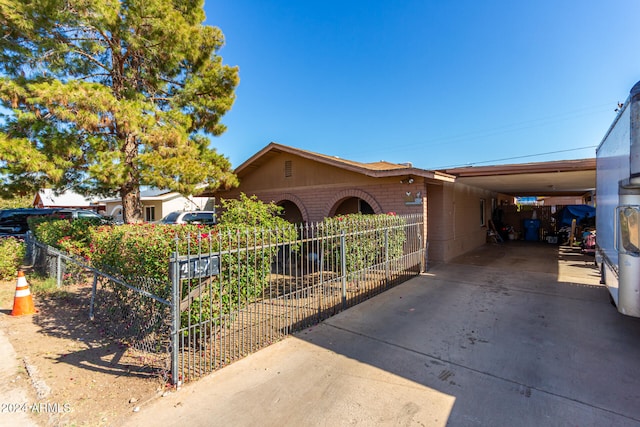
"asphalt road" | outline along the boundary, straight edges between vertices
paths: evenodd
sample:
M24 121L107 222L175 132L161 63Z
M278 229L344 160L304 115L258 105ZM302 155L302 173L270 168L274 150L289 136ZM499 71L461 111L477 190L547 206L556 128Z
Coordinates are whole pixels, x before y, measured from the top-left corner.
M143 406L129 421L128 426L162 425L167 426L340 426L345 425L416 426L640 426L640 319L622 316L610 305L606 289L599 284L592 258L581 256L577 250L542 244L511 243L488 245L446 264L432 266L428 272L324 322L258 352L176 392Z

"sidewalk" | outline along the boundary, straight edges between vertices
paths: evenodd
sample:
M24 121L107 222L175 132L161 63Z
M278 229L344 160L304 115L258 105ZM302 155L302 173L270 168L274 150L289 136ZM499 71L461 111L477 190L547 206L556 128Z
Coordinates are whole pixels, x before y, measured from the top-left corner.
M29 416L31 402L27 394L26 390L15 386L15 378L19 375L19 359L5 334L0 327L0 378L4 379L0 385L0 425L5 426L13 425L23 427L36 427L37 425Z

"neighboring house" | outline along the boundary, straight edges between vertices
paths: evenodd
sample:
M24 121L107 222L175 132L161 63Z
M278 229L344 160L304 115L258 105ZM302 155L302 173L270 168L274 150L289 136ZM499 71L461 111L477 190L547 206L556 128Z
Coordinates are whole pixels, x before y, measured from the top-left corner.
M486 242L487 222L491 213L491 201L499 196L494 192L455 183L455 176L444 172L426 170L413 167L410 163L398 164L383 161L371 163L361 163L299 149L275 143L271 143L234 170L240 181L239 187L228 191L220 191L209 195L225 199L236 198L241 192L250 195L255 195L262 201L275 203L283 207L285 218L291 222L317 222L326 217L359 212L372 213L422 214L426 218L422 236L427 236L430 260L444 261Z
M42 189L34 196L33 207L38 208L66 208L89 209L100 213L104 213L105 205L99 202L98 198L88 198L79 194L70 191L66 191L61 193L57 193L50 189Z
M160 220L169 213L174 211L195 210L215 210L215 199L211 197L196 197L192 196L186 197L178 193L167 190L153 188L140 191L140 199L143 207L144 217L144 221L149 222ZM117 221L122 221L123 217L121 199L110 199L100 201L106 205L106 215L113 217Z
M594 206L595 202L591 196L592 195L582 195L580 196L566 196L548 197L544 197L538 198L538 203L542 205L550 206L565 205L576 205L585 204Z

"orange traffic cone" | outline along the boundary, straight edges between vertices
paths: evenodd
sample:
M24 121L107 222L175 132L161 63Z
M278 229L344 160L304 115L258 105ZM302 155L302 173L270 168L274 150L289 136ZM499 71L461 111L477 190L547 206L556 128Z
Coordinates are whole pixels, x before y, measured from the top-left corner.
M33 300L30 291L29 286L24 275L23 271L18 271L18 276L13 308L12 312L12 316L28 315L38 313L34 306Z

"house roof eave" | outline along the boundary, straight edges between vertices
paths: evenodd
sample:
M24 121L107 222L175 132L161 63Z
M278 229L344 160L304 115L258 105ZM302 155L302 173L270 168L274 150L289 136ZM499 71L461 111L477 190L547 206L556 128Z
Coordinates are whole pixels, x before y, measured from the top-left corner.
M284 152L296 155L303 158L315 161L371 177L378 178L402 176L413 175L431 179L451 182L455 180L454 176L443 171L432 171L411 167L413 166L383 162L378 162L370 164L366 164L329 156L272 142L255 154L236 168L234 172L240 177L246 174L251 170L259 167L266 159L271 157L270 154L276 155ZM387 165L389 169L382 169Z

